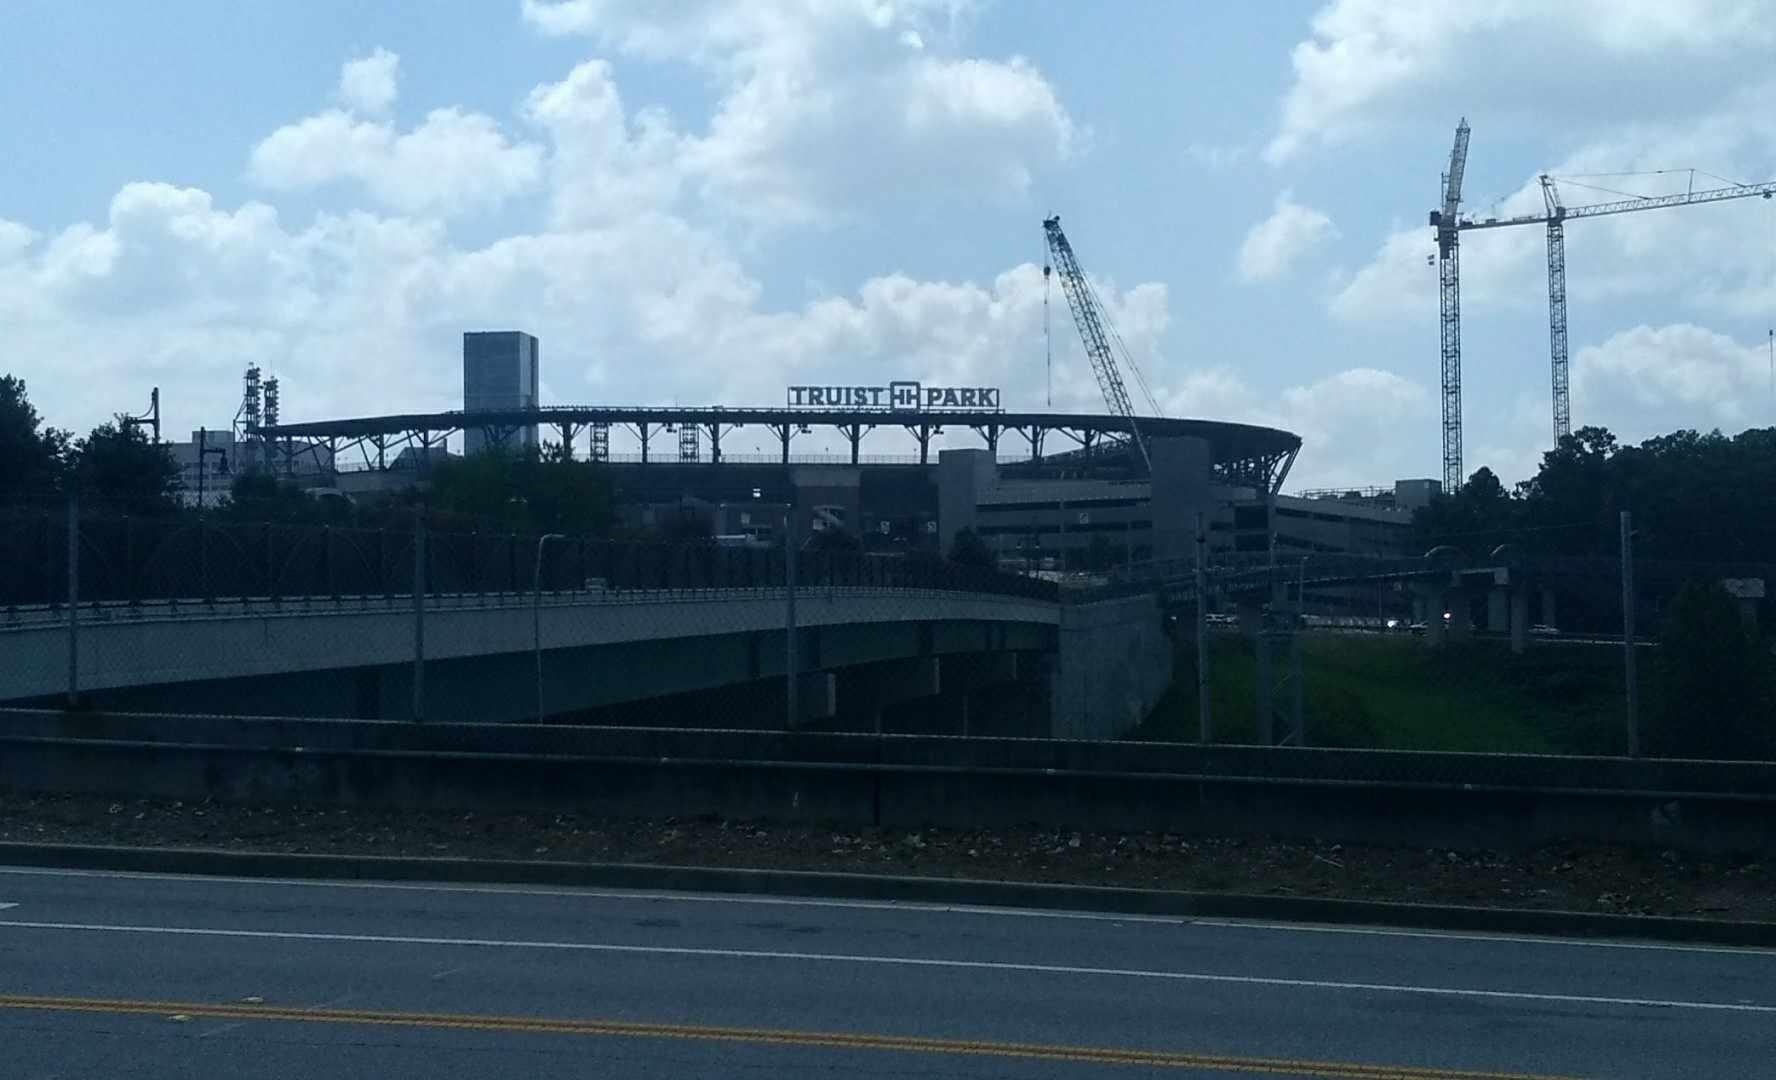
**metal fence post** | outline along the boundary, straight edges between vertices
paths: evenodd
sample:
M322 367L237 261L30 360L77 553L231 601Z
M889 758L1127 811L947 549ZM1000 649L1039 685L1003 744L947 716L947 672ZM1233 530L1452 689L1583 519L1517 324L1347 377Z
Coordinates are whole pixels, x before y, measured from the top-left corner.
M540 625L541 567L546 544L552 540L567 540L567 536L557 533L547 533L540 537L537 544L535 563L533 571L533 619L534 685L534 699L537 724L543 723L545 717L543 687L543 656Z
M1638 708L1638 692L1634 635L1634 583L1632 563L1632 528L1631 511L1620 511L1621 574L1622 578L1625 694L1628 755L1634 757L1639 755Z
M798 637L796 603L797 575L797 550L795 530L795 515L793 506L786 509L784 531L785 577L786 677L786 725L791 731L797 726L799 719L798 704Z
M1257 716L1257 734L1261 745L1275 746L1273 699L1273 689L1271 655L1272 638L1268 614L1261 614L1255 639Z
M77 709L79 702L79 553L80 536L79 525L79 506L77 496L70 494L67 503L67 611L68 633L67 653L68 661L67 706L70 710Z
M1194 585L1196 594L1197 680L1199 715L1199 741L1205 745L1213 742L1213 727L1211 713L1209 671L1209 649L1206 614L1207 599L1205 573L1206 543L1205 514L1199 511L1196 515Z
M123 570L125 586L125 599L132 609L138 605L137 583L135 573L134 546L134 519L126 514L122 521L124 539L123 562Z
M269 521L262 525L263 535L262 535L266 592L267 599L275 604L279 599L276 581L276 559L274 547L274 527Z
M414 626L414 653L412 679L412 721L421 723L424 718L424 642L426 586L426 534L423 511L415 513L413 582Z

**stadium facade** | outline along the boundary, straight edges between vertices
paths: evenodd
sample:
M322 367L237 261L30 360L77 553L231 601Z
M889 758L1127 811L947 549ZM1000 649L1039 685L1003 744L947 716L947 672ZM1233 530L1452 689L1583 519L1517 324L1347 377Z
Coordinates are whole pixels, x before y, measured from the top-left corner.
M1005 564L1035 569L1101 568L1131 560L1189 554L1196 541L1199 513L1213 551L1276 551L1279 557L1325 551L1404 553L1409 547L1411 511L1435 490L1435 481L1402 481L1393 491L1280 494L1302 440L1281 429L1206 420L1004 410L997 387L936 387L899 379L876 386L788 387L782 406L733 407L542 406L536 402L540 348L529 334L506 332L464 336L464 402L461 410L288 423L254 432L277 451L273 468L310 476L357 497L424 483L427 470L456 444L474 453L499 448L522 452L545 441L609 468L625 522L645 529L690 515L716 536L775 544L792 513L801 536L839 528L871 550L947 549L964 529L978 534ZM868 434L885 429L904 431L917 453L884 458L866 453ZM849 452L836 455L797 455L794 441L818 429L836 432ZM612 430L627 432L641 452L620 459L610 451ZM767 440L774 453L731 454L740 440L758 450ZM1130 446L1134 437L1146 443L1151 471Z

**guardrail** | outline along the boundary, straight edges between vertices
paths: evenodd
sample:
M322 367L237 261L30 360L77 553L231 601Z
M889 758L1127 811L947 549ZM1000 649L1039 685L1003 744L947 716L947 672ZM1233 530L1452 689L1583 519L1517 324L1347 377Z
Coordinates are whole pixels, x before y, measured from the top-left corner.
M788 579L786 553L779 549L721 547L712 542L668 544L512 533L427 531L420 546L419 531L214 520L205 515L164 518L96 517L75 521L51 513L0 518L0 619L18 621L33 606L56 611L68 602L174 606L195 602L377 596L529 594L583 589L593 580L612 590L650 589L782 588ZM980 593L1052 600L1060 595L1053 583L927 558L806 549L796 552L795 578L800 585L915 589Z
M1506 848L1562 841L1617 843L1710 852L1775 852L1776 763L1738 763L1017 740L760 732L378 724L214 718L70 716L22 711L0 715L0 787L171 798L378 804L428 808L553 810L571 804L576 812L624 817L714 815L899 827L1037 824L1047 827L1269 835L1420 845Z

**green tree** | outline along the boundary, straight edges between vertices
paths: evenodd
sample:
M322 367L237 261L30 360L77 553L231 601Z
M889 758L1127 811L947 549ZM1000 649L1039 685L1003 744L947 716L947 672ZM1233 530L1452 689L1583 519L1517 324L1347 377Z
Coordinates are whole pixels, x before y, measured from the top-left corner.
M343 498L316 498L297 484L259 468L236 475L231 484L228 500L220 507L223 515L240 520L340 524L351 519L351 505Z
M430 469L428 503L434 511L447 517L456 516L484 525L521 532L557 532L579 536L607 536L614 517L614 496L608 473L600 464L569 459L561 451L521 454L500 450L490 450L439 462Z
M87 436L75 442L70 455L70 472L83 499L93 500L126 513L144 515L171 513L176 509L181 474L166 445L153 443L138 426L109 422L93 429Z
M55 490L60 485L69 443L67 432L43 426L36 410L29 400L25 381L11 375L0 376L0 493L9 494L43 493Z
M958 531L953 538L947 559L956 565L986 568L996 567L996 558L987 544L974 530L965 528Z
M1667 756L1715 758L1762 758L1776 750L1776 734L1757 641L1742 619L1736 601L1715 581L1690 581L1679 590L1665 615L1659 657L1662 699L1648 742L1655 753Z
M1523 503L1511 494L1489 468L1483 466L1472 474L1468 481L1454 493L1437 498L1414 516L1415 546L1421 551L1447 544L1474 554L1488 552L1514 535L1523 514Z
M714 534L709 516L690 507L679 507L663 516L657 526L661 539L673 543L706 543L712 541Z

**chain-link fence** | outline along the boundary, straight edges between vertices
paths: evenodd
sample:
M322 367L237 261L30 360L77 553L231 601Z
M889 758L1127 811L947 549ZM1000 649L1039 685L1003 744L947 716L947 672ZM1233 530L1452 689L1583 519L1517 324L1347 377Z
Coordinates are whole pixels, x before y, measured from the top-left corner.
M1773 564L1636 560L1628 558L1539 557L1504 551L1480 558L1445 551L1419 558L1219 552L1207 557L1199 578L1193 560L1175 559L1119 573L1114 588L1155 587L1180 627L1176 684L1139 731L1144 738L1290 745L1585 755L1651 754L1745 758L1776 757L1776 652L1769 633L1773 611L1764 585L1776 572Z
M1633 561L1625 583L1621 560L1405 558L1224 552L1207 555L1199 583L1192 557L1056 579L959 564L931 554L868 554L833 534L668 544L480 529L409 513L385 527L255 520L220 514L127 515L114 506L43 502L0 510L0 701L68 703L116 709L417 720L774 728L1572 754L1771 755L1772 675L1766 566ZM1062 608L1139 604L1150 597L1169 645L1172 686L1161 695L1139 687L1141 637L1089 620L1069 631ZM1697 588L1715 597L1697 609Z
M819 542L661 543L436 527L417 513L404 526L377 528L256 521L205 514L132 516L70 503L0 514L0 701L58 702L150 711L202 711L444 721L642 723L721 727L874 726L898 703L942 695L935 657L993 650L1005 641L1036 652L1044 645L1029 629L1050 620L1060 592L1054 583L926 556L878 555ZM949 663L950 685L986 681L970 656ZM910 725L960 731L970 726L965 704L948 721ZM953 625L983 628L978 640L944 640Z

